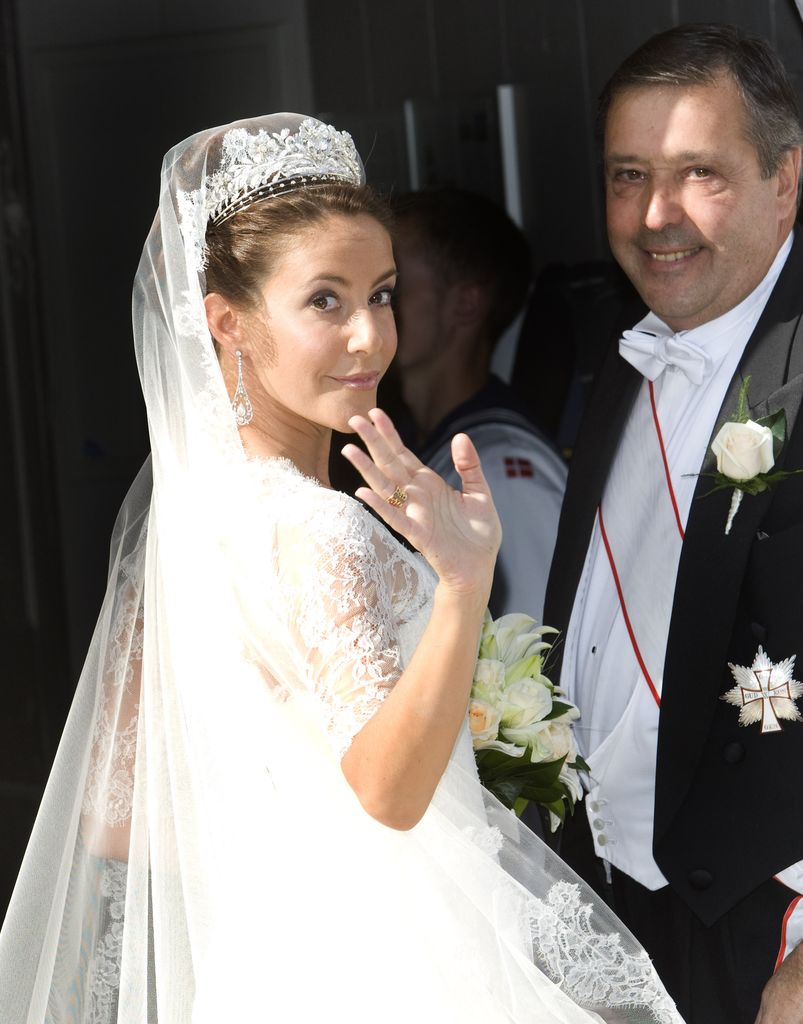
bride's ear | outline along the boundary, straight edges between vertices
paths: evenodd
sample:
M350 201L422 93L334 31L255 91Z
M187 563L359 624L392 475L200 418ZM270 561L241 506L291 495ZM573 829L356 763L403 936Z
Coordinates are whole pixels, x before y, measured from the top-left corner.
M208 294L204 299L207 323L213 339L225 350L233 356L235 351L242 348L244 328L242 314L237 310L220 294L214 292Z

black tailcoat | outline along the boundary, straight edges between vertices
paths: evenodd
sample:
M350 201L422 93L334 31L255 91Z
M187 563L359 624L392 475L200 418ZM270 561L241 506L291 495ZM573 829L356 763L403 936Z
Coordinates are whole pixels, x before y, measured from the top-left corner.
M794 654L798 657L797 679L803 671L803 475L788 478L772 491L756 496L745 495L729 536L723 533L732 494L726 490L703 498L712 481L700 477L692 504L680 559L665 663L658 741L654 843L654 858L674 889L708 925L773 874L803 858L803 722L784 722L781 733L761 734L759 725L739 726L738 709L719 698L735 684L727 663L750 666L760 644L775 663ZM572 462L547 593L544 621L566 631L604 484L631 407L643 378L613 350L600 372ZM722 406L715 430L734 413L741 382L750 374L749 401L752 419L784 408L790 426L776 469L803 469L803 416L798 417L803 387L803 234L799 230L790 255L746 348ZM710 452L702 466L689 467L691 473L714 468Z

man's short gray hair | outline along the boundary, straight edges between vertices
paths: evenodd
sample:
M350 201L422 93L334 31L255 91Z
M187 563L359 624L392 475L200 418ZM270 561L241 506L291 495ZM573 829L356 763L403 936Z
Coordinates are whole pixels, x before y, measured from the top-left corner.
M690 24L679 26L652 37L623 62L606 84L600 96L597 111L597 136L603 144L607 117L614 99L625 90L650 86L689 86L710 84L723 74L729 75L740 92L746 110L746 137L756 152L762 175L767 179L777 172L784 156L790 149L803 146L803 138L796 96L782 61L764 40L731 25L715 24Z

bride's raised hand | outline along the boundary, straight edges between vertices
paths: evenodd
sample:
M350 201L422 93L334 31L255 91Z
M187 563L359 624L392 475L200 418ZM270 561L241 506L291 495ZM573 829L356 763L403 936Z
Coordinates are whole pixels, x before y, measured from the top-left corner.
M356 495L379 514L389 526L408 539L427 559L443 583L456 590L474 591L489 588L501 536L499 519L473 443L465 434L457 434L452 441L452 456L462 484L461 492L448 486L439 475L424 465L402 442L389 417L377 408L366 417L355 415L348 423L366 444L368 455L353 443L343 447L343 454L361 474L367 485L358 489Z

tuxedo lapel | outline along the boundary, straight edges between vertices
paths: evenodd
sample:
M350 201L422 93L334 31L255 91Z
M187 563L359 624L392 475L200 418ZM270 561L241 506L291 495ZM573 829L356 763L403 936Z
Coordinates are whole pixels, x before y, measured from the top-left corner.
M680 559L664 670L656 790L656 839L660 836L683 798L693 775L716 708L715 698L724 688L728 649L746 565L758 528L772 500L772 491L744 498L727 537L724 530L732 495L730 489L707 495L713 481L701 475L695 491ZM803 396L801 311L803 307L803 241L798 240L746 349L721 408L714 434L734 413L743 381L750 376L748 400L753 419L784 408L788 419L787 439L791 434ZM701 473L715 468L709 448ZM783 468L788 442L779 456L778 468Z

